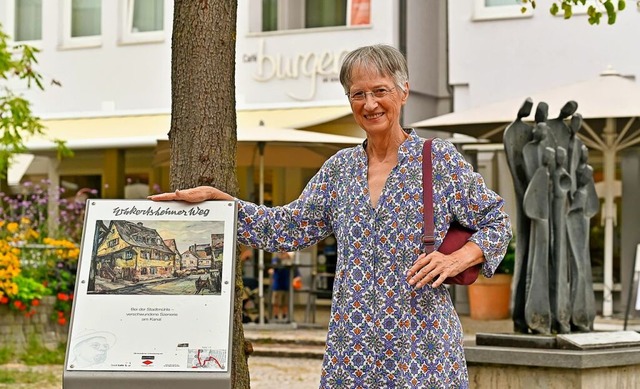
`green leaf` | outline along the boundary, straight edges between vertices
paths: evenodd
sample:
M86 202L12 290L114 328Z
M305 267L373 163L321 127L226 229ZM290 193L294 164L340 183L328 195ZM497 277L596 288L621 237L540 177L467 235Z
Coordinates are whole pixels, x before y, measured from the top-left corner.
M592 16L589 17L588 21L591 25L598 24L600 23L600 19L602 15L603 14L599 12L595 12Z
M550 12L552 15L556 16L559 11L559 7L558 7L557 3L553 3L551 7Z
M604 5L605 8L608 15L610 15L613 13L615 13L615 8L611 0L606 0L603 5Z
M572 6L569 4L564 3L567 5L564 8L564 19L570 19L572 16Z
M41 51L31 46L22 44L8 45L9 38L0 25L0 79L8 81L0 86L0 178L5 178L10 159L13 154L27 151L24 142L27 135L44 135L45 130L38 117L33 114L30 102L18 94L13 92L7 85L20 91L25 89L23 84L26 84L26 89L33 88L44 90L43 77L38 70L37 54ZM57 143L59 148L58 152L59 156L69 156L69 151L62 143Z
M618 3L618 11L622 11L626 8L626 4L625 0L619 0Z
M74 156L74 152L67 146L66 141L58 139L53 139L53 141L57 146L57 156L59 160L61 160L66 157L72 157Z

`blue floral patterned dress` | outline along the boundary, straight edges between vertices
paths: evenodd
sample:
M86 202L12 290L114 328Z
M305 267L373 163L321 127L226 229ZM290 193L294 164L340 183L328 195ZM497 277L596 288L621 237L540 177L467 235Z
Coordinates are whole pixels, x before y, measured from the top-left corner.
M239 200L238 232L239 242L270 251L294 251L316 243L331 233L335 234L338 245L338 255L329 328L320 384L320 388L468 388L468 375L464 357L462 328L446 287L416 289L407 283L405 274L422 250L423 201L422 196L422 139L412 130L408 130L410 136L399 148L397 166L391 171L375 208L371 207L367 179L367 156L363 145L342 150L328 160L308 184L298 199L287 205L270 208ZM480 246L486 259L482 272L487 276L491 276L502 258L511 235L510 223L503 209L503 200L486 186L480 177L449 142L435 138L432 144L434 213L436 233L436 248L441 243L450 220L458 220L461 224L478 230L471 239Z

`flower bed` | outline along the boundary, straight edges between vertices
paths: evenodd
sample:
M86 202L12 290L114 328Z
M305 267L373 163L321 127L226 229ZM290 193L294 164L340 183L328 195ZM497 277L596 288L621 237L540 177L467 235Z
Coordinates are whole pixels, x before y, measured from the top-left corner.
M66 327L70 319L79 250L78 244L82 230L85 202L78 200L53 199L58 203L59 212L54 223L50 223L47 209L48 199L48 188L45 181L40 185L24 184L24 193L12 196L0 194L0 306L0 317L24 326L30 320L40 325L42 320L42 312L46 312L48 322L62 327L62 332L66 334ZM22 317L19 321L8 316ZM37 327L43 330L47 327L41 325Z

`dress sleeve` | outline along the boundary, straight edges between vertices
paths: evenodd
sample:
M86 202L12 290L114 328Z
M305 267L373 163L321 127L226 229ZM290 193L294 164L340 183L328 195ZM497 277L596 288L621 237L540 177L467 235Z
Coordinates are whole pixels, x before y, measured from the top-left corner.
M475 172L472 167L456 149L451 143L441 140L434 140L434 175L449 182L446 186L448 209L454 219L464 226L477 230L470 239L480 247L484 255L483 274L488 277L492 276L505 254L512 235L510 219L504 209L504 199L487 187L481 175Z
M314 244L329 235L332 231L332 222L331 211L335 194L332 181L334 166L333 157L325 163L314 177L309 181L299 198L284 206L271 207L258 205L247 201L239 200L238 221L238 242L271 252L284 251L297 251Z

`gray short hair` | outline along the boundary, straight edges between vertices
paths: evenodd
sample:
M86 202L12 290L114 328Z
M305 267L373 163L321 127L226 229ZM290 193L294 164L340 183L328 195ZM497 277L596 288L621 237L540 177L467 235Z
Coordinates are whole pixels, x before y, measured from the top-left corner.
M364 46L356 49L348 53L345 57L342 64L339 77L342 85L347 94L351 86L351 74L354 68L361 66L371 68L378 71L381 76L388 76L393 78L396 86L405 91L405 85L408 81L408 69L406 59L402 53L397 49L388 45L377 44L379 45Z

